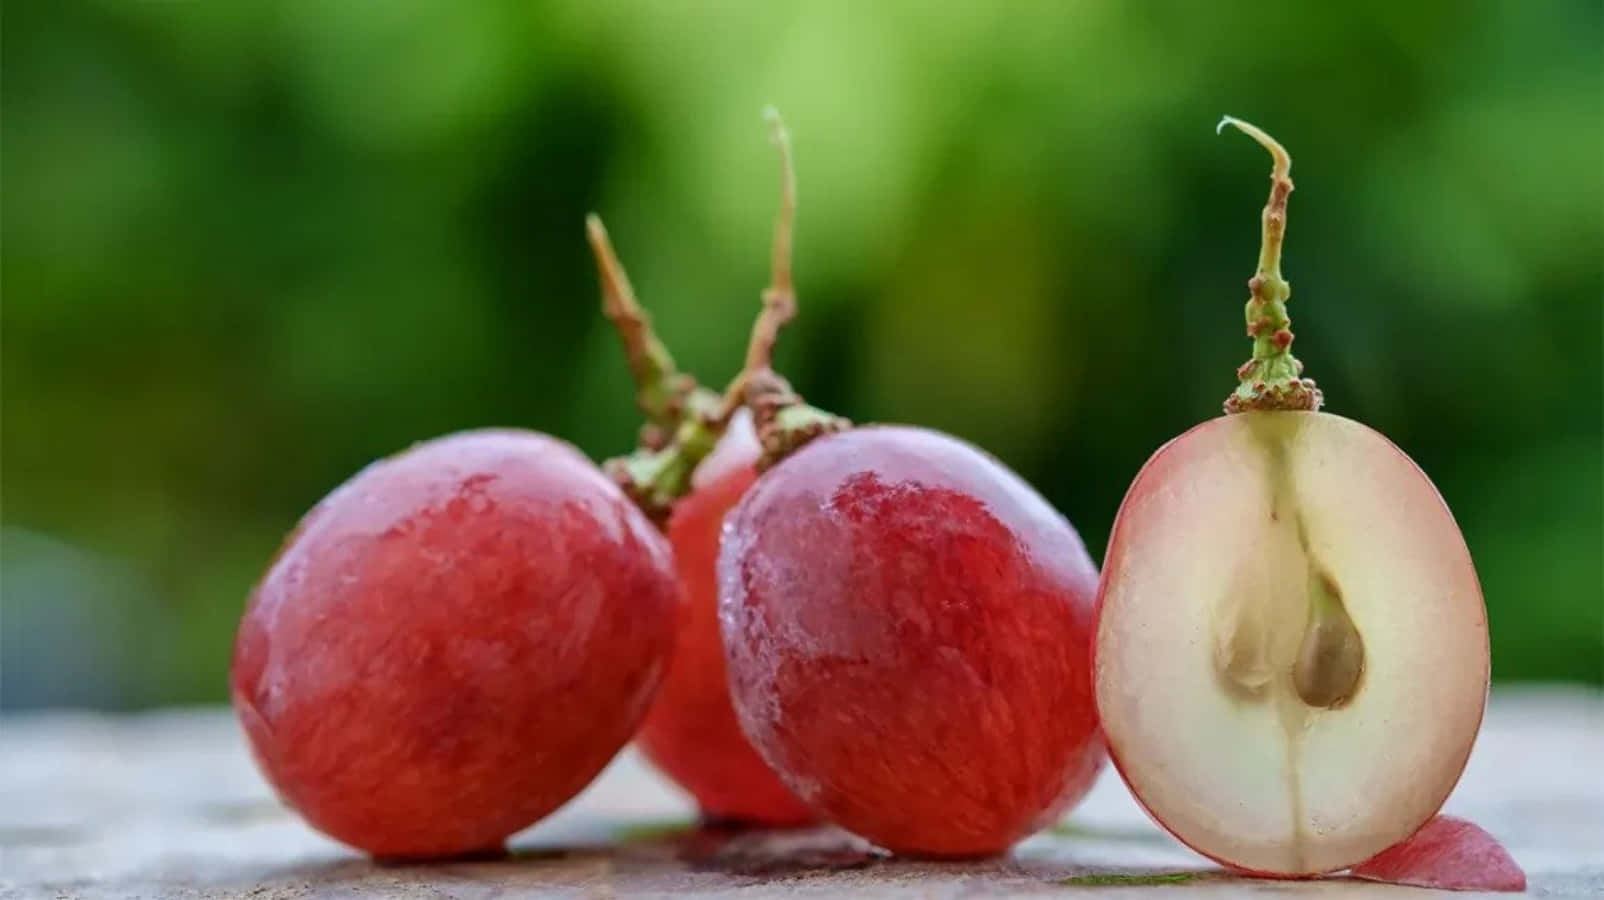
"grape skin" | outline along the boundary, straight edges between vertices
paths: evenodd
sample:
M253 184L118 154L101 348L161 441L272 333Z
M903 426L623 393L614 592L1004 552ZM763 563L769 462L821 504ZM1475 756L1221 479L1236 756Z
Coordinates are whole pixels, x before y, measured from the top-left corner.
M641 748L654 764L694 796L706 817L776 826L800 825L811 821L815 815L783 785L742 733L730 700L723 645L718 626L715 568L722 519L755 480L755 451L740 465L720 475L676 504L668 529L685 598L674 658L657 699L638 737Z
M326 497L302 520L253 592L237 635L231 682L234 704L259 765L284 799L321 831L380 857L437 857L496 850L509 835L543 817L581 790L627 742L655 693L671 651L678 590L666 541L589 460L568 444L533 432L486 430L449 435L372 464Z
M1089 789L1104 756L1091 696L1088 659L1097 571L1071 525L997 460L954 438L914 427L863 427L816 440L761 477L727 519L719 562L720 613L737 713L749 738L792 790L836 823L894 852L935 858L997 854L1055 818Z

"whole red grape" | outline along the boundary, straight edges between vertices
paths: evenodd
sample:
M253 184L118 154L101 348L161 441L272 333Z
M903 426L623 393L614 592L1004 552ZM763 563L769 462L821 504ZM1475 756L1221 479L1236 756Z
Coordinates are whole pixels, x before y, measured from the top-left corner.
M698 467L694 492L676 503L667 527L684 596L675 654L662 687L637 739L648 759L694 796L706 817L775 826L796 825L811 821L815 816L784 785L752 747L741 730L730 700L723 645L719 630L715 568L723 519L756 478L754 465L760 452L747 415L738 414L715 452Z
M636 453L605 463L604 468L640 507L664 525L674 554L685 601L679 618L675 658L637 740L648 759L695 797L706 818L778 826L807 823L813 815L783 786L742 735L730 703L723 649L718 626L715 564L723 516L753 481L760 447L747 411L720 414L721 398L679 371L639 301L599 216L589 216L586 229L597 263L604 313L618 332L636 386L637 404L649 422Z
M762 475L728 517L719 562L721 620L736 712L757 749L798 796L838 824L896 853L942 857L994 855L1052 820L1089 789L1104 756L1092 695L1088 662L1098 573L1074 529L1026 483L992 458L956 438L909 426L855 428L815 439Z
M322 500L300 523L253 592L238 632L232 670L233 701L259 765L284 799L319 830L379 857L433 857L490 851L582 790L628 740L652 700L671 652L678 595L669 547L652 525L592 463L566 443L530 431L486 430L446 436L374 463Z

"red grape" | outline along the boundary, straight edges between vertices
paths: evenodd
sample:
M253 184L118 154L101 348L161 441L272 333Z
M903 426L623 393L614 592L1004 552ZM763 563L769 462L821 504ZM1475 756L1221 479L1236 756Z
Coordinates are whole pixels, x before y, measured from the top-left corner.
M586 223L602 289L603 311L619 334L636 385L638 406L649 421L642 447L630 456L608 462L606 468L640 507L665 524L685 600L680 616L675 657L637 740L652 763L695 797L704 815L712 819L778 826L810 822L814 815L781 784L742 734L730 703L723 649L718 627L715 562L723 516L753 481L759 450L750 416L743 411L726 416L712 411L721 399L678 371L671 354L654 332L648 312L642 308L600 218L592 215Z
M741 402L752 411L764 471L726 518L718 559L719 613L734 706L743 731L788 788L821 815L894 852L939 858L996 854L1052 819L1089 789L1104 756L1091 692L1088 657L1097 572L1073 527L1024 482L993 458L955 438L919 428L892 426L852 429L848 421L807 405L771 367L779 329L796 314L791 259L795 188L788 135L773 112L769 116L782 162L782 200L774 234L770 282L749 342L745 367L727 392L722 409Z
M637 739L649 759L693 795L707 817L776 826L801 824L813 820L813 814L784 786L743 735L730 700L723 645L719 630L715 567L723 518L756 479L754 465L758 452L748 418L737 419L721 446L721 459L709 458L697 471L698 488L675 505L667 530L685 598L675 654L658 696Z
M562 441L530 432L488 429L442 437L370 465L320 502L294 531L254 591L238 631L232 670L232 697L254 755L283 798L319 830L379 857L437 857L492 850L581 791L628 740L652 700L671 652L678 593L669 547L653 526L591 462Z
M844 827L894 852L942 858L998 854L1054 818L1089 789L1103 757L1089 678L1088 657L1097 571L1073 528L1030 487L996 460L952 437L908 426L858 428L815 439L759 478L728 518L719 562L720 610L735 706L745 732L787 785L813 807Z

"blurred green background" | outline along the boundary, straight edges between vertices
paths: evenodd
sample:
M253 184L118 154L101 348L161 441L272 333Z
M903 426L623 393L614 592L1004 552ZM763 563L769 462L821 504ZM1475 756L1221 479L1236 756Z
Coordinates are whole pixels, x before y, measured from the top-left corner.
M794 132L801 188L798 270L803 314L781 343L780 362L811 400L857 419L926 423L983 444L1027 476L1074 521L1098 557L1125 486L1155 447L1218 410L1248 349L1240 313L1254 265L1269 159L1245 137L1211 133L1222 112L1264 125L1296 159L1287 259L1299 353L1337 411L1385 432L1430 472L1461 522L1485 584L1498 678L1601 681L1604 634L1604 8L1595 0L1244 5L1100 0L1031 4L559 2L16 0L3 8L3 591L0 704L123 707L223 699L232 632L249 585L302 511L369 460L435 434L482 424L522 425L567 436L597 458L629 449L637 422L620 350L601 318L581 217L601 211L641 294L682 364L718 385L734 372L765 275L777 169L759 111L777 103Z

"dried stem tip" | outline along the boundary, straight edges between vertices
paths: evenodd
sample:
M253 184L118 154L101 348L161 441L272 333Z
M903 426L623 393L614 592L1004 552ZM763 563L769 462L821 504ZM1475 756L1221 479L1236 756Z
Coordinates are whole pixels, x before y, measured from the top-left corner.
M781 158L781 199L773 231L770 284L762 294L763 311L755 324L748 348L745 369L750 372L772 368L773 351L780 330L794 318L796 313L796 298L792 269L796 207L796 181L789 133L776 109L769 107L763 112L770 127L771 139Z
M806 404L785 379L773 371L773 352L781 329L795 317L797 305L792 269L796 204L796 182L789 134L777 110L769 106L764 112L773 142L781 157L781 200L774 227L770 284L762 293L762 309L753 326L743 370L727 388L718 418L726 418L743 403L751 409L755 428L764 451L758 466L766 469L817 436L850 428L849 421Z
M649 314L640 306L626 272L613 250L608 234L599 216L593 213L586 218L588 240L595 256L601 283L603 313L613 324L624 347L637 392L637 404L650 425L655 427L658 433L671 432L679 423L689 396L696 386L693 379L678 372L672 356L653 330Z
M587 217L587 234L596 258L602 286L603 312L613 324L623 344L636 387L638 406L648 419L641 432L640 447L631 454L607 461L603 468L641 509L660 524L666 521L675 501L690 491L692 474L723 434L728 418L716 416L721 397L678 371L669 352L652 329L650 316L639 304L624 269L615 254L601 219L593 214Z
M1272 154L1271 194L1262 214L1262 238L1257 272L1249 282L1250 296L1245 309L1248 336L1255 342L1252 358L1237 370L1239 385L1223 404L1227 414L1253 410L1319 410L1324 398L1312 379L1301 378L1303 366L1289 351L1294 338L1286 308L1292 290L1279 271L1285 234L1287 202L1294 185L1290 177L1291 158L1283 146L1258 127L1226 115L1217 126L1217 134L1229 124L1251 137Z

